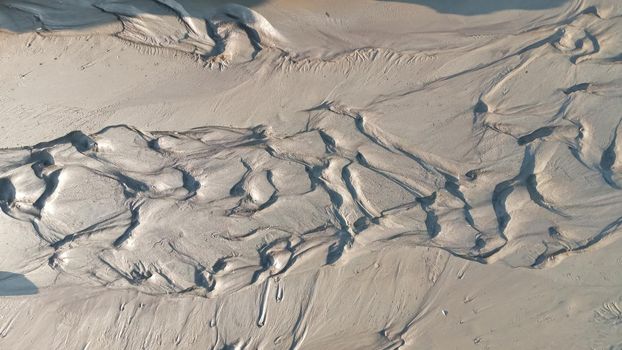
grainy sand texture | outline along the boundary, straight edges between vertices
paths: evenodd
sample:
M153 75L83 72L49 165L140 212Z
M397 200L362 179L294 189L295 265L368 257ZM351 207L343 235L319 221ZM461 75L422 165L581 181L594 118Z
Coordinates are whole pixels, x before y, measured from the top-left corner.
M189 0L2 0L0 12L0 350L60 349L213 349L218 350L293 349L622 349L622 0L244 0L238 2Z

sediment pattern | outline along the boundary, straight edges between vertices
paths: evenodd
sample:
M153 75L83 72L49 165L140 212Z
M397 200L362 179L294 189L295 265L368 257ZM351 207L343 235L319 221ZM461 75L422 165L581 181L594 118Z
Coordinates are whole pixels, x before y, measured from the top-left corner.
M119 331L116 339L145 338L143 348L208 344L217 349L297 348L312 341L312 348L345 348L359 341L362 348L396 349L413 344L417 328L443 293L452 272L462 279L469 264L506 266L528 271L550 268L574 253L592 253L618 239L622 216L621 134L622 113L622 7L610 1L570 1L563 11L510 34L462 36L447 47L429 50L364 47L314 56L302 52L259 13L240 5L224 5L200 17L174 0L79 2L83 8L113 21L96 30L150 54L159 54L164 50L189 55L208 68L243 69L259 76L298 74L325 74L374 71L379 81L394 70L433 73L375 94L362 83L358 102L338 94L353 87L338 85L300 112L308 118L303 129L286 131L273 118L252 127L208 126L188 130L146 131L127 124L109 126L93 134L76 130L60 138L25 147L0 149L0 227L19 253L3 259L0 270L36 275L38 286L51 291L80 286L93 295L107 295L106 303L120 307L115 317L129 323L144 307L161 317L181 306L185 322L166 342L144 329ZM348 339L325 330L310 336L311 323L317 325L336 301L327 286L349 287L339 274L358 275L362 260L365 264L357 289L374 279L398 281L416 262L423 266L409 282L417 288L390 297L402 303L369 334L350 334ZM32 17L39 36L84 35L85 25L55 18L54 6L10 0L0 5L8 14ZM250 316L260 333L229 332L239 306L223 306L230 299L258 312ZM620 325L620 303L611 298L592 312L596 325ZM0 344L15 324L24 324L25 317L14 313L0 323ZM399 251L397 267L389 269L378 263ZM288 316L272 318L270 309L283 302ZM303 286L289 289L292 299L284 301L286 277ZM81 306L95 305L95 296ZM442 308L442 318L453 314Z

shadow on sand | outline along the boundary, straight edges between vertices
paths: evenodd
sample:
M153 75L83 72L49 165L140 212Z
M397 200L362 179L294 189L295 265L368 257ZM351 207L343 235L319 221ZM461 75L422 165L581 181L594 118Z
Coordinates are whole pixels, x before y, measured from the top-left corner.
M6 31L16 33L21 33L39 31L54 31L68 29L74 29L81 30L117 22L118 18L115 14L104 11L97 6L112 3L124 3L117 0L67 0L61 1L39 0L0 0L0 31ZM233 3L252 8L262 4L267 0L238 0L234 1L220 0L175 0L185 8L193 17L202 18L210 11L229 3ZM142 0L138 1L126 1L128 8L139 9L146 15L161 16L176 16L175 12L163 2L156 0Z
M19 33L47 30L51 31L68 28L81 29L98 26L117 21L116 15L102 11L96 4L104 4L115 0L70 0L60 1L38 0L0 0L0 30ZM576 0L378 0L376 1L409 3L426 6L442 13L464 15L477 15L493 13L499 11L515 9L524 10L540 10L558 7ZM239 0L235 1L217 0L194 1L190 0L177 0L193 17L202 18L210 11L228 3L234 3L252 8L267 2L266 0ZM128 3L133 7L137 6L146 14L158 16L169 16L174 14L170 8L155 0L143 0L134 4Z
M29 280L23 275L10 272L0 271L0 297L7 296L32 295L38 293L38 288Z
M378 1L408 3L421 5L429 7L440 13L463 15L467 16L487 14L507 10L541 10L559 7L573 0L380 0Z

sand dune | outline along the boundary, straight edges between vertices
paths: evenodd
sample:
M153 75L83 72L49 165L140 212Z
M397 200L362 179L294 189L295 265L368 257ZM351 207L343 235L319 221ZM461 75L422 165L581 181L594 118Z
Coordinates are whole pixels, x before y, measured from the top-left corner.
M622 221L621 130L622 91L622 5L612 0L485 1L251 1L235 3L172 0L36 1L9 0L0 3L1 72L0 95L0 301L0 349L353 349L486 348L495 349L622 348L619 237Z

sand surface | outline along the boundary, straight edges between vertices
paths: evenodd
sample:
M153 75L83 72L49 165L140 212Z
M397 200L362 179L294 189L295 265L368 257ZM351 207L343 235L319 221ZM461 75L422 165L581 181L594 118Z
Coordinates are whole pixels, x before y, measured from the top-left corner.
M6 0L0 2L0 325L0 349L622 349L622 112L622 2L615 0L419 0L387 1L357 0L250 0L237 2L186 0Z

